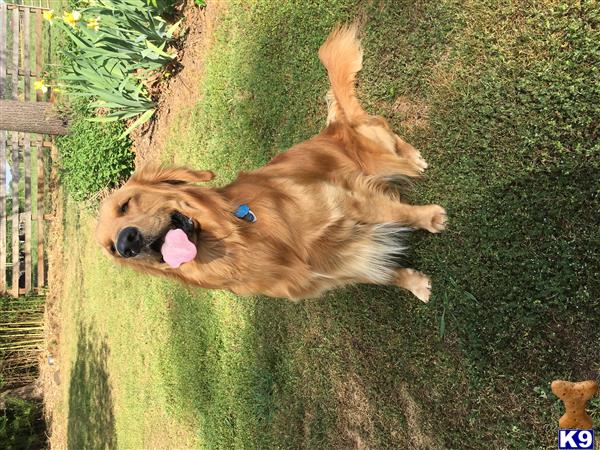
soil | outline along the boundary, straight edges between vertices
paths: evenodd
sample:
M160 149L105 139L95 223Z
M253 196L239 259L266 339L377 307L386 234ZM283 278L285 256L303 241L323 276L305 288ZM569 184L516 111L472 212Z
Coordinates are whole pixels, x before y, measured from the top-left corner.
M63 394L60 387L61 379L61 368L66 368L68 364L62 357L60 336L62 319L61 302L63 287L62 265L63 259L63 242L64 237L63 228L64 221L63 194L57 180L53 180L51 189L54 220L50 222L47 234L49 268L48 273L48 289L45 302L45 349L39 353L39 383L43 391L44 412L49 440L49 447L53 449L67 449L66 429L67 425L65 417L61 417Z
M224 6L224 2L215 1L209 2L207 8L201 8L196 5L193 0L186 0L179 13L182 18L178 33L179 36L174 46L177 51L177 58L171 71L173 75L168 78L162 77L151 90L158 95L156 112L152 120L132 133L132 149L136 155L135 163L137 168L144 164L161 161L160 156L168 138L171 124L173 120L183 114L189 115L200 96L200 81L202 74L204 55L210 45L212 33L216 25L217 16Z

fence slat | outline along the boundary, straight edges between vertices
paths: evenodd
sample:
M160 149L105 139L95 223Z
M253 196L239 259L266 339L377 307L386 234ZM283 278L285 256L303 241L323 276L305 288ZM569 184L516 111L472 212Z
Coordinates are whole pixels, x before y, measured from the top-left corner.
M8 135L6 131L0 130L0 228L0 292L4 293L7 289L6 276L6 259L7 255L6 228L6 183L5 176L7 139ZM6 94L7 79L6 75L7 69L7 8L5 2L0 5L0 99L4 98Z
M23 25L23 71L31 71L30 62L30 52L31 48L30 43L30 12L26 10L22 15ZM31 97L31 77L26 75L24 78L24 100L29 101Z
M45 197L45 180L44 157L44 147L40 146L37 149L37 158L38 182L37 186L38 190L37 199L37 211L38 215L37 222L37 284L38 292L45 286L44 246L44 211L45 207L44 203Z
M7 132L3 130L0 130L0 293L5 293L7 289L6 278L6 267L7 247L6 236L7 238L6 221L6 150Z
M52 146L52 142L47 139L43 140L45 136L38 134L30 134L30 144L34 146L42 145L45 147L49 148ZM24 146L24 139L20 139L19 142L19 146L22 147Z
M19 172L20 162L18 147L19 133L13 131L12 136L12 166L11 168L12 176L12 226L12 294L15 298L19 296L20 255L20 246L19 206Z
M51 9L50 8L49 2L47 2L47 6L45 7L37 6L21 5L11 4L7 4L7 8L10 10L30 11L39 10L43 11Z
M11 221L16 217L20 224L24 225L28 215L30 214L24 212L20 212L15 215L11 214L8 217Z
M19 76L25 76L29 75L31 77L37 77L41 74L33 70L24 70L23 68L19 68L18 73ZM7 74L12 76L13 71L11 70L13 69L8 68L6 72Z
M31 205L31 147L29 143L29 135L27 132L25 135L24 160L24 175L25 179L24 194L24 210L25 214L24 233L24 252L25 274L25 285L24 285L26 292L30 292L32 285L32 262L31 249L32 227L32 219L31 214L32 210Z
M27 132L24 136L25 143L24 148L24 206L25 217L24 230L24 273L25 279L24 288L27 293L31 292L32 286L32 256L31 252L32 244L32 226L31 177L31 153L30 136ZM31 31L30 27L31 9L25 9L22 14L23 24L23 71L31 71ZM24 78L24 101L31 101L31 77L27 74Z
M19 9L12 9L12 17L10 27L11 34L13 39L12 54L12 85L11 83L12 99L17 101L18 95L18 79L19 57Z
M43 56L42 47L43 37L42 14L41 10L36 10L35 15L35 47L36 45L35 54L35 73L30 76L42 78ZM36 90L36 101L43 101L43 94L40 90Z
M6 53L7 55L6 48L7 41L6 39L7 13L6 4L2 3L0 6L0 99L3 99L5 95L6 85L6 74L7 68Z

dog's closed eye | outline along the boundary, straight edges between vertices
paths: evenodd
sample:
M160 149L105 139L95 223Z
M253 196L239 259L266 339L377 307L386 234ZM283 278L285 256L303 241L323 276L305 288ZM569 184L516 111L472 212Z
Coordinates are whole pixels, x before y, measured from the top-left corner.
M128 200L120 206L120 211L122 214L126 214L129 208L130 199Z

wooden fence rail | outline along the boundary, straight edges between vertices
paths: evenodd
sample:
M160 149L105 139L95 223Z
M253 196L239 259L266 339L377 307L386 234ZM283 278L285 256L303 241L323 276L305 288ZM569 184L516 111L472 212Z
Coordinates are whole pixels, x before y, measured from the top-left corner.
M9 293L16 297L22 294L42 291L46 285L45 227L48 195L51 139L43 135L0 130L0 293ZM3 3L0 7L0 99L24 102L45 102L48 94L33 90L33 80L42 77L45 60L48 54L49 43L45 35L42 13L47 8Z

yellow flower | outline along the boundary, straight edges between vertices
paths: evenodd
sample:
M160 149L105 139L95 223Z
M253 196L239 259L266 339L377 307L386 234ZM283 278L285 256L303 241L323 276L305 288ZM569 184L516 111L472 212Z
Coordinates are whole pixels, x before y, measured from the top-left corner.
M94 31L98 31L99 29L99 18L94 18L87 21L87 27L94 30Z
M79 12L75 11L71 12L64 12L63 19L64 22L68 25L74 28L75 28L76 24L76 23L80 18L81 17Z
M33 86L35 91L40 90L44 93L45 93L48 91L48 87L45 85L44 80L36 80Z
M51 24L55 15L54 10L45 10L42 14L44 20L48 21Z

